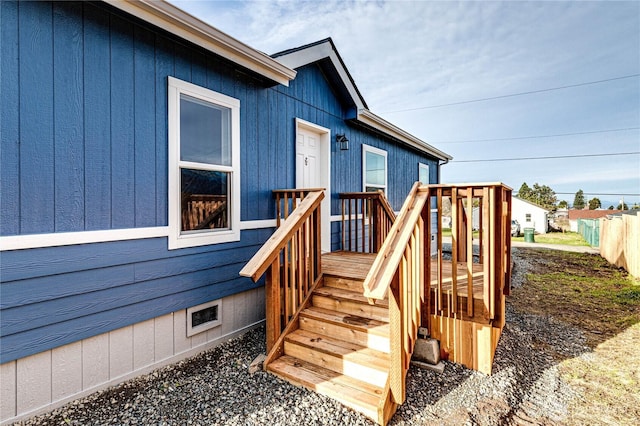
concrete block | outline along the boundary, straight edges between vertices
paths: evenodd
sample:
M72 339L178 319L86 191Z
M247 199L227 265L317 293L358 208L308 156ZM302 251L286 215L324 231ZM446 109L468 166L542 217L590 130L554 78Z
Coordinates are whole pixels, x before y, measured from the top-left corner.
M438 340L430 338L428 339L418 339L416 342L413 355L414 360L428 363L434 365L440 363L440 350Z
M445 366L444 362L441 361L436 364L435 365L424 362L418 361L411 361L411 364L416 366L420 368L426 369L440 373L444 373Z

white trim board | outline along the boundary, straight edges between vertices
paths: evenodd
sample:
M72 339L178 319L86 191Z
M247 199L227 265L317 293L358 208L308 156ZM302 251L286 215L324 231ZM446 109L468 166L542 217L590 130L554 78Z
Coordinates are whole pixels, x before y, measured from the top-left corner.
M169 233L169 229L166 225L161 227L135 228L108 230L88 231L57 233L6 236L0 237L0 252L6 251L41 248L85 244L132 240L153 238L168 237ZM268 219L266 220L260 220L242 221L240 224L240 230L251 230L271 228L276 228L276 219Z
M295 78L296 72L265 54L247 45L167 2L154 0L103 0L107 3L115 7L210 51L276 82L286 86Z

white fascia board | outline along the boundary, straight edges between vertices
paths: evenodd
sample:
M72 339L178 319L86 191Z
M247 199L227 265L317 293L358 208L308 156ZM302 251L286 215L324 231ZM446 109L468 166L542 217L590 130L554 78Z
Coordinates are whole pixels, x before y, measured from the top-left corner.
M367 109L359 109L356 120L383 133L399 140L425 153L433 156L439 159L448 161L452 159L453 157L441 151L403 130L373 113Z
M305 48L274 58L289 68L294 69L319 61L326 58L330 59L339 76L342 81L355 105L358 110L365 108L360 96L342 63L339 59L330 42L326 42Z
M287 86L296 77L296 71L289 68L265 54L252 48L165 1L149 0L103 0L108 4L191 42L280 84Z

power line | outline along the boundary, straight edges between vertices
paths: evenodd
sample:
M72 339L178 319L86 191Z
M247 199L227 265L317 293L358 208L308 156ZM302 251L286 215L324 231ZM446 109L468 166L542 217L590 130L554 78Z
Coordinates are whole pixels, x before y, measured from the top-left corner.
M457 162L456 163L483 162L515 161L532 160L562 159L567 158L601 157L610 156L632 155L636 155L640 154L640 150L635 152L615 153L593 154L570 155L560 156L531 157L504 158L492 159L459 160L453 160L449 163Z
M543 135L527 136L504 138L482 139L463 140L455 141L444 141L436 142L430 141L429 144L456 144L478 142L501 141L515 140L534 139L543 138L560 137L580 135L604 133L625 131L636 130L640 129L640 127L630 127L628 128L624 128L601 130L590 131L570 133L566 133Z
M575 84L543 89L529 91L510 94L484 98L434 105L410 108L398 110L387 111L382 113L394 113L436 108L486 101L506 98L541 93L589 85L602 83L619 80L637 77L640 76L640 73L629 75L594 81L586 82Z
M587 192L583 192L583 195L590 195L611 196L640 196L640 193L636 194L630 193L599 193ZM557 195L573 195L576 193L574 192L553 192Z

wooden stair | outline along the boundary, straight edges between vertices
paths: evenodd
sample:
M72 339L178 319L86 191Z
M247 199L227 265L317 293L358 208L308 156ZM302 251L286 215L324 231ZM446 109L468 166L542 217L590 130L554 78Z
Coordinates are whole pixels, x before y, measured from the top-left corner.
M310 297L310 305L300 312L297 329L291 331L284 339L284 354L266 366L267 370L296 385L300 385L332 398L361 413L380 424L386 424L397 408L389 399L388 383L390 363L389 359L390 345L387 300L381 300L372 305L362 296L363 290L362 284L375 256L370 254L338 252L323 255L321 284Z

